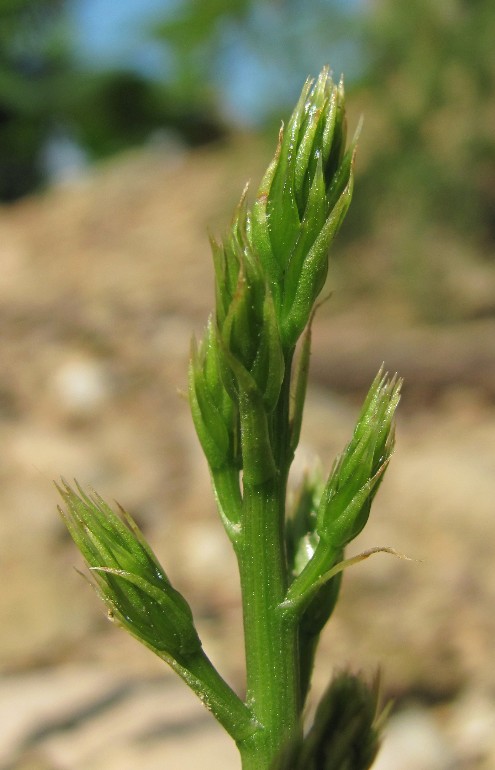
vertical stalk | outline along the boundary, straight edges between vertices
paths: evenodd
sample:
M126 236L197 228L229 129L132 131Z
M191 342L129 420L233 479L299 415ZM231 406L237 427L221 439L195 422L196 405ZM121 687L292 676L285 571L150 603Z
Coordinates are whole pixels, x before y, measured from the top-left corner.
M285 744L298 736L301 729L300 711L298 641L297 625L279 610L289 586L285 541L285 503L287 478L291 458L287 456L288 448L290 375L291 353L286 360L286 372L278 404L272 419L272 443L279 474L262 484L243 486L242 536L237 547L243 604L247 686L247 704L263 727L239 746L244 770L267 770L277 754Z
M299 680L296 626L278 610L287 589L287 572L285 564L285 547L283 538L280 491L276 480L244 490L244 524L242 544L238 551L243 603L247 684L247 704L262 727L240 748L244 770L266 770L277 753L286 742L297 736L299 729Z

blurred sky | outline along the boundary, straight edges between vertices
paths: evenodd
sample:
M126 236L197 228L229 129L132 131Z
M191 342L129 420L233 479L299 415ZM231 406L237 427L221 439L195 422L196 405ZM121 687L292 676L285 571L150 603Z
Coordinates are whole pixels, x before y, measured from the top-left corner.
M301 13L301 3L290 0L254 3L254 9L245 28L232 24L222 27L221 42L213 67L227 118L234 122L255 125L263 121L274 107L292 103L304 78L319 71L324 64L330 64L337 78L344 70L348 82L359 73L361 62L356 42L339 34L335 36L329 24L319 25L317 20L337 6L350 15L362 8L366 0L313 0L307 5L308 13ZM165 78L172 65L164 46L150 40L149 29L153 22L181 7L181 0L70 0L70 12L75 31L75 53L89 67L127 66L151 77Z
M71 20L74 24L76 48L75 52L86 64L103 68L114 65L125 65L151 75L162 69L166 64L163 48L152 44L146 34L146 27L156 19L180 4L180 0L71 0L68 4Z

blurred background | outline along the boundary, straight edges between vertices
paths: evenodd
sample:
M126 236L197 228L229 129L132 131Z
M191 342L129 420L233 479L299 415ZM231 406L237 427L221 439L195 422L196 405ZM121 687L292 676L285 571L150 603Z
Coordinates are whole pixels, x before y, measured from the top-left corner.
M329 63L337 80L344 72L351 136L363 115L353 203L333 250L328 286L333 295L317 316L306 424L294 475L318 460L327 468L349 438L360 401L381 362L407 380L398 427L398 448L368 527L354 547L390 545L420 561L408 563L380 555L346 574L341 603L323 639L314 692L322 690L334 666L384 670L384 692L397 703L377 770L492 770L495 765L495 166L495 4L489 0L303 0L2 0L0 4L0 312L2 321L0 383L0 667L0 770L154 770L160 768L237 768L235 750L186 690L137 644L109 625L93 594L74 569L82 565L57 516L52 479L64 474L123 504L137 518L177 587L191 600L207 651L241 692L243 683L241 619L234 561L211 502L207 472L193 432L185 398L189 339L201 331L214 302L207 231L223 232L247 178L254 189L272 155L281 118L288 117L305 79Z

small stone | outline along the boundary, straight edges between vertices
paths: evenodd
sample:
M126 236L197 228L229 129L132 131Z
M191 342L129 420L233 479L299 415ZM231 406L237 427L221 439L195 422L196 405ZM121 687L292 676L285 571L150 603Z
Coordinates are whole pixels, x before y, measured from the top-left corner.
M53 380L53 388L58 399L59 405L68 416L75 418L89 417L99 410L109 397L111 389L109 376L104 366L97 361L83 357L77 357L66 360L56 371Z
M403 712L391 718L386 728L383 745L372 770L430 770L454 770L455 762L453 754L448 743L427 711L414 708Z
M495 702L491 694L473 689L462 694L452 707L449 723L449 731L453 745L468 767L493 767L489 760L495 758Z

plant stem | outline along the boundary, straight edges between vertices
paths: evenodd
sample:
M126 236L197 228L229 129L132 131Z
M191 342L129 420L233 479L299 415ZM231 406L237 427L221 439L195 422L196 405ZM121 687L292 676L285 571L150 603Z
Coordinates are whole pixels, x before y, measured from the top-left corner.
M319 580L333 565L337 552L329 547L317 547L313 556L302 572L296 577L287 592L286 603L288 613L295 612L300 616L303 610L312 598L311 590L315 587Z
M267 770L282 747L299 735L301 728L300 711L298 637L296 624L292 617L280 612L280 606L286 595L288 584L288 572L284 532L286 488L290 459L288 449L290 373L290 355L278 405L273 416L272 432L274 453L279 470L277 475L264 483L256 485L244 485L243 496L242 537L237 547L243 604L246 655L247 703L262 728L240 746L243 770Z
M210 710L219 722L237 743L248 740L259 728L258 724L252 710L238 697L218 672L202 649L198 654L183 659L179 658L175 659L166 654L160 655L198 696L208 710Z
M247 704L262 727L245 745L240 747L244 770L266 770L283 744L297 736L299 729L299 681L296 626L279 609L287 591L287 572L285 564L285 548L283 538L280 489L276 480L244 490L244 524L242 545L238 552L243 600L246 658L247 688Z

